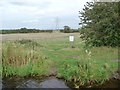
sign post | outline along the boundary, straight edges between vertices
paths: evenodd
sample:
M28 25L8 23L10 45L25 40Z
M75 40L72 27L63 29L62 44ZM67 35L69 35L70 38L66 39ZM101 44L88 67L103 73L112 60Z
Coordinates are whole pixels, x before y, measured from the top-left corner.
M70 43L72 48L74 48L73 44L74 40L74 36L72 35L70 35L69 38Z

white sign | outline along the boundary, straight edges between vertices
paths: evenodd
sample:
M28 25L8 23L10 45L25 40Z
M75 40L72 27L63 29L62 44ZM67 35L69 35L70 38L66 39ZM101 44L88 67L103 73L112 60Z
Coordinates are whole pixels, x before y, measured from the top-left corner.
M72 42L74 41L74 36L70 35L72 36L69 36L69 41Z

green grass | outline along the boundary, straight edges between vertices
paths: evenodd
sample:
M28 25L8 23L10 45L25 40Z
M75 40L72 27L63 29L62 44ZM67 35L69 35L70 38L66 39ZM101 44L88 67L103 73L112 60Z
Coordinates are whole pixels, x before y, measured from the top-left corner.
M52 62L46 58L44 57L46 56L42 55L41 50L36 48L39 46L39 48L41 48L40 47L39 43L38 46L36 46L35 45L33 49L33 45L34 42L26 40L22 40L23 41L19 41L11 42L13 41L5 42L3 43L2 52L2 62L3 72L3 76L11 76L15 75L19 76L36 75L43 75L48 73L49 64ZM25 42L26 41L26 43L22 43L21 45L21 42ZM36 43L34 44L36 45ZM28 45L29 43L29 47Z
M18 75L18 76L37 75L35 74L41 75L45 75L49 74L50 67L52 66L56 67L56 68L58 71L57 77L64 78L66 81L73 82L74 85L77 89L77 87L87 85L85 86L90 86L94 84L100 84L109 79L114 71L116 71L118 67L118 62L116 61L118 58L118 50L117 48L105 47L98 47L90 48L87 52L84 44L78 36L75 36L75 40L74 44L75 48L71 48L68 39L68 37L59 38L40 40L31 40L13 41L9 41L3 42L3 51L2 55L3 71L3 75L6 76Z

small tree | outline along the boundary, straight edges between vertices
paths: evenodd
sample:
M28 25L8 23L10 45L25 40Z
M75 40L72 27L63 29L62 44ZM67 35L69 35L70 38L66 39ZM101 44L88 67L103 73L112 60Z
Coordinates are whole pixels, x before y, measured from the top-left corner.
M120 30L119 26L120 19L118 15L118 8L119 10L118 6L120 6L120 4L118 3L106 3L108 2L104 3L94 3L90 2L89 4L88 1L84 8L82 12L80 12L80 19L81 21L80 25L82 25L82 29L80 30L81 36L82 39L85 40L86 45L99 46L110 46L114 47L120 45Z
M27 28L23 27L25 28L21 28L20 30L27 30Z
M68 26L64 26L64 33L70 33L71 31L70 27Z

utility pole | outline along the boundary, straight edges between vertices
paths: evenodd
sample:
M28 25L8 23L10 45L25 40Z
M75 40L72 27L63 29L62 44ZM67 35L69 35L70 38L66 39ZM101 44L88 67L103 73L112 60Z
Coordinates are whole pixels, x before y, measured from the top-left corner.
M55 28L58 33L59 31L59 18L57 16L55 22L56 23L56 27Z

